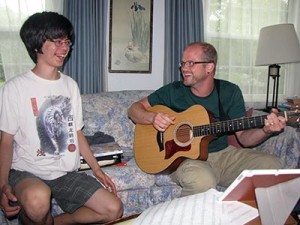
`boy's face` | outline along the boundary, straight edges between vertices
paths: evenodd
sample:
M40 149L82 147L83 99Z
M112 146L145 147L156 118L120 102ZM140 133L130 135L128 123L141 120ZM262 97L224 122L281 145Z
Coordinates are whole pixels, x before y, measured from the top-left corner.
M72 43L66 38L59 38L61 39L47 40L45 41L42 47L42 52L44 53L37 53L37 64L46 64L49 66L55 67L57 68L62 66L66 57L68 56Z

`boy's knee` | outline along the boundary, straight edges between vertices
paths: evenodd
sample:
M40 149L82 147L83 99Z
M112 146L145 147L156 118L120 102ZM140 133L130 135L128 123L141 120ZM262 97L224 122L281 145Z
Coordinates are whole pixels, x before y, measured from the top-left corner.
M30 218L34 218L43 217L48 214L49 210L50 212L51 193L50 189L45 185L37 185L33 188L31 188L23 192L21 197L22 209L23 207L25 212Z
M108 204L105 210L105 216L107 217L106 219L107 221L111 221L121 218L123 214L123 202L122 204L121 200L114 200L114 201L110 203L112 204ZM99 214L100 218L99 220L101 220L103 216L102 214Z
M120 199L119 201L115 203L115 204L111 206L110 211L113 218L113 220L120 218L123 214L123 204Z

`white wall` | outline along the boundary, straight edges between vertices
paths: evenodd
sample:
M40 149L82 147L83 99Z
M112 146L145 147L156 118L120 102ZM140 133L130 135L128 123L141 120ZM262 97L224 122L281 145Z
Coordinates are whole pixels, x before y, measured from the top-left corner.
M153 90L158 88L163 85L163 73L164 51L164 9L165 11L164 1L158 0L153 0L153 23L152 58L152 73L145 74L127 73L109 73L107 70L107 87L108 91L131 90ZM106 49L109 50L109 48Z

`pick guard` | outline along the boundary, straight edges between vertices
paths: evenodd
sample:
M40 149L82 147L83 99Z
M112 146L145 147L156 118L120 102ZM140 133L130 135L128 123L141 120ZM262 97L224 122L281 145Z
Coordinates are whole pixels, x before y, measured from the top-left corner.
M186 145L188 146L182 147L177 145L174 140L169 140L171 141L167 141L165 145L166 152L165 153L165 159L168 159L172 157L176 152L185 151L189 151L191 149L191 145Z

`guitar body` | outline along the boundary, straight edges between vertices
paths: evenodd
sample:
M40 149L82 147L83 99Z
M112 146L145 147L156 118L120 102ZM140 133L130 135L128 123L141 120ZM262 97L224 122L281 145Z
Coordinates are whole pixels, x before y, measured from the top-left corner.
M193 125L209 124L211 119L206 109L200 105L195 105L180 113L177 113L165 106L157 105L149 109L149 111L159 112L163 112L176 117L175 124L170 126L165 132L159 132L151 125L136 124L135 130L134 149L135 159L140 169L147 173L153 174L165 172L169 173L175 170L183 160L187 158L192 159L199 159L206 160L208 156L208 144L214 137L214 135L193 137Z
M157 105L149 109L149 111L166 113L175 116L176 118L173 125L169 126L165 132L159 132L151 125L147 125L137 124L135 128L134 151L136 163L144 172L152 174L167 172L171 172L177 169L181 162L187 158L194 159L207 160L208 154L208 145L210 141L216 137L216 134L219 134L260 127L264 126L267 115L256 116L254 117L244 117L231 120L214 122L213 119L204 107L200 105L195 105L180 113L177 113L165 106ZM300 125L300 114L298 108L297 110L282 113L286 120L297 121Z

